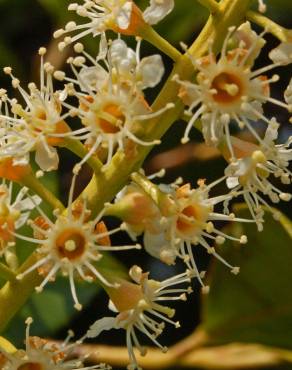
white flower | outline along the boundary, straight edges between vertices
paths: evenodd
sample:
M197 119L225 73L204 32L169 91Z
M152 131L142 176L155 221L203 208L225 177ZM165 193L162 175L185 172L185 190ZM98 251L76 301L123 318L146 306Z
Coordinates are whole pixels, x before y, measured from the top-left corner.
M275 64L286 65L290 64L292 61L292 42L284 42L270 52L269 56L270 58Z
M31 212L35 208L35 204L40 204L41 200L38 196L35 195L31 197L27 196L28 188L23 187L16 196L14 196L13 187L13 183L11 182L8 184L3 181L0 187L0 256L6 251L7 247L14 245L14 239L13 232L17 230L23 226L26 222Z
M273 203L277 203L281 200L287 201L291 200L292 195L284 192L277 188L270 180L271 175L279 179L284 184L291 184L292 174L289 168L289 164L292 158L292 150L291 146L292 140L291 136L285 144L275 144L278 134L279 125L274 119L269 125L266 131L265 136L262 140L260 139L260 145L255 145L232 137L233 144L237 153L238 160L231 162L225 171L227 186L231 189L234 195L243 195L245 201L260 231L264 228L262 225L264 212L263 205L270 209L277 216L262 196L261 194L267 195ZM225 205L228 206L228 200Z
M117 213L124 221L123 227L134 240L138 234L144 233L144 247L149 254L167 264L174 264L177 257L181 258L186 263L189 270L193 271L203 287L204 291L208 291L201 278L204 276L204 272L199 272L194 256L193 247L200 245L231 269L234 274L239 273L239 268L231 265L222 258L211 245L211 243L221 244L227 239L233 240L243 244L247 242L245 234L238 238L226 234L215 227L214 221L251 222L254 221L236 218L234 214L222 214L215 211L217 205L233 198L231 194L214 197L209 197L209 191L218 183L224 181L224 177L207 186L201 179L199 183L199 187L192 190L189 183L179 187L180 182L169 185L160 184L158 190L156 185L152 184L152 188L146 193L136 185L129 185L117 199ZM134 216L131 217L131 208ZM143 208L139 209L143 203Z
M67 88L70 94L76 96L79 102L79 107L77 108L65 102L62 103L70 109L71 114L80 116L84 128L74 132L77 138L85 140L85 144L89 149L88 155L84 157L80 163L79 168L90 156L95 154L98 149L102 148L108 152L105 167L109 164L115 151L119 150L126 151L131 142L142 145L149 146L159 143L157 140L148 142L138 138L137 132L139 132L140 122L155 117L174 106L170 104L156 112L152 111L145 99L142 90L146 88L155 86L160 80L164 71L161 57L157 55L151 56L140 60L139 52L140 42L138 43L136 52L126 46L124 41L118 39L113 41L108 51L105 46L101 48L96 60L83 51L82 43L75 45L75 49L84 55L69 60L76 78L76 80L62 75L61 79L69 81ZM88 66L85 62L87 58L92 65ZM103 67L101 61L105 64L107 68ZM78 72L76 66L81 67ZM58 77L58 72L54 75Z
M61 50L67 45L75 42L86 35L91 34L95 37L96 36L102 34L108 29L121 30L127 30L130 25L134 4L132 0L84 0L82 5L75 3L71 3L68 8L68 10L76 12L79 16L89 19L89 22L79 25L72 21L68 22L65 27L65 29L58 29L53 36L57 38L67 33L78 32L74 37L66 36L63 42L59 43L59 47Z
M270 119L263 114L263 104L269 102L288 110L292 107L270 96L270 84L279 80L278 74L268 78L263 74L272 69L292 62L291 53L291 45L282 44L270 53L270 57L273 63L253 71L252 69L253 63L264 43L261 35L257 35L251 29L249 24L245 22L231 38L236 28L231 27L224 43L218 61L211 50L208 56L197 60L191 57L194 67L198 72L195 83L180 80L178 76L174 78L181 86L180 96L189 107L186 112L190 117L182 142L187 142L189 138L189 133L195 121L199 119L202 121L202 129L205 140L208 145L216 145L224 138L228 145L232 157L234 157L230 140L230 126L231 122L237 123L240 129L246 127L257 140L256 131L250 121L262 120L269 125ZM230 41L237 42L237 47L228 50Z
M71 358L72 353L77 346L77 344L68 344L69 340L73 337L73 333L71 331L65 341L60 345L35 336L30 336L30 326L32 322L32 318L28 318L26 321L27 326L26 331L25 346L25 350L16 350L15 352L9 353L0 347L0 356L3 355L3 361L1 370L79 370L91 370L96 369L105 370L109 370L110 368L103 364L83 367L83 362L86 358L86 357L74 359Z
M120 227L108 232L105 226L100 220L105 210L102 210L93 220L89 220L90 212L86 208L86 203L83 199L74 204L72 203L74 187L76 176L74 176L70 191L67 211L63 214L55 211L56 219L54 223L38 208L41 216L34 221L30 220L29 225L34 229L34 238L25 237L18 234L14 233L17 237L39 245L36 252L38 258L37 262L18 275L16 279L22 279L24 276L37 269L40 274L45 276L44 280L35 290L40 293L49 281L54 280L58 271L69 278L72 297L74 301L74 307L79 310L82 308L77 297L75 284L74 280L77 276L87 282L91 282L95 279L99 280L105 285L109 286L111 285L101 273L95 263L103 257L102 252L106 251L110 251L134 249L140 249L140 245L120 246L111 246L109 236L114 233L120 231Z
M29 163L29 152L36 151L35 160L42 170L49 171L58 168L59 158L55 146L59 145L62 141L62 137L68 135L69 128L63 120L67 117L68 113L61 115L61 105L59 93L54 91L52 80L53 68L49 63L44 63L43 58L46 51L44 48L40 48L39 53L41 56L40 79L40 89L33 83L28 84L29 93L22 88L19 80L12 75L12 71L10 67L4 68L4 71L11 76L13 87L19 91L25 103L24 107L14 99L9 99L6 95L2 94L2 102L5 112L0 116L1 120L0 145L0 158L13 158L13 165L25 165ZM9 107L10 105L13 115L9 114Z
M139 29L145 26L145 22L151 25L157 23L173 10L174 4L174 0L150 0L150 6L142 13L132 0L84 0L82 5L75 3L71 3L67 9L74 11L80 16L88 19L88 22L79 25L72 21L68 22L64 29L59 29L54 33L54 37L58 38L67 34L75 33L75 36L66 36L63 41L59 43L59 49L62 50L68 45L91 33L94 37L98 35L104 35L105 31L110 30L130 35L139 35Z
M147 23L152 25L156 24L172 11L174 7L174 0L150 0L150 6L144 11L143 15L144 19Z
M168 215L162 217L160 221L160 229L159 233L154 233L146 229L144 235L144 245L146 250L152 255L169 264L173 264L177 256L181 258L186 262L188 268L194 272L206 292L209 287L205 287L201 278L205 274L198 271L193 252L193 246L200 245L209 253L213 255L231 269L232 273L237 274L240 268L232 266L222 258L210 244L210 242L220 244L224 243L225 239L233 240L243 244L247 242L245 234L239 238L233 237L221 231L215 227L214 221L248 222L248 220L237 218L232 214L226 215L216 212L214 208L218 204L232 197L228 194L211 198L209 192L213 186L222 181L221 179L207 186L203 181L199 181L199 187L192 190L189 183L179 187L175 184L170 191L170 195L173 200L175 207Z
M143 273L140 267L134 265L130 271L130 275L136 284L125 281L120 281L120 288L113 290L109 293L111 298L110 307L117 313L117 317L106 317L95 322L86 333L85 337L92 338L98 336L103 330L118 329L122 329L126 330L126 340L130 361L129 370L141 369L138 365L134 352L133 347L136 346L142 355L146 354L146 348L141 346L136 334L136 329L145 335L164 352L168 349L162 346L156 339L162 332L166 323L169 323L178 328L180 324L171 320L175 313L175 310L163 305L163 301L186 300L186 293L191 293L191 288L184 289L175 287L176 285L184 283L190 283L192 275L188 272L175 276L160 282L148 278L149 273Z

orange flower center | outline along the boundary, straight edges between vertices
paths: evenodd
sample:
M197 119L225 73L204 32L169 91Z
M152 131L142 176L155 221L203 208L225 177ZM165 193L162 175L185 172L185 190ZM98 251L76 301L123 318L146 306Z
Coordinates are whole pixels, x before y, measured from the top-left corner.
M199 217L198 210L193 206L191 205L184 208L181 213L182 217L180 217L179 216L177 221L176 226L179 231L183 233L193 233L197 228L196 224L195 226L194 224L194 220L197 220ZM187 216L185 217L182 216Z
M241 80L234 74L226 72L222 72L214 78L211 85L211 88L216 90L216 94L213 94L213 99L217 102L223 104L228 104L233 103L239 99L242 95L243 90L243 86Z
M120 128L114 123L118 121L119 121L123 124L125 121L125 117L120 108L115 104L109 104L104 107L103 111L105 114L103 118L99 118L98 120L98 124L102 131L107 134L114 134L120 131Z
M94 100L92 96L86 96L85 99L88 103L84 101L80 101L80 108L86 112L90 110L95 114L94 122L97 126L99 128L106 134L114 134L120 131L120 127L124 124L125 120L125 116L122 111L120 107L115 103L109 103L95 113ZM91 103L93 105L92 110L90 107Z
M43 366L39 363L29 362L24 364L23 364L18 367L17 370L43 370Z
M66 229L56 238L55 244L57 251L58 255L62 258L67 258L70 260L75 260L79 258L84 254L86 247L86 239L83 233L76 229Z

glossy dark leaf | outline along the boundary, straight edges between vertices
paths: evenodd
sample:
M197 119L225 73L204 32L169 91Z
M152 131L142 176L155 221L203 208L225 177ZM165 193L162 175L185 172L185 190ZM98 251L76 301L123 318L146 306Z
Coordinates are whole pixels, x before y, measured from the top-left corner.
M207 332L212 343L220 344L234 342L240 342L257 343L285 348L292 348L292 291L291 287L292 275L291 263L292 259L292 231L291 222L281 215L280 221L274 220L271 214L267 211L265 225L263 233L258 233L253 224L243 224L242 230L238 230L236 225L229 227L228 232L242 232L248 236L249 241L247 245L239 245L228 241L221 249L221 255L232 264L240 266L242 272L234 277L221 263L215 262L210 273L210 294L206 297L203 307L203 327ZM237 213L242 217L248 217L248 213L244 208Z

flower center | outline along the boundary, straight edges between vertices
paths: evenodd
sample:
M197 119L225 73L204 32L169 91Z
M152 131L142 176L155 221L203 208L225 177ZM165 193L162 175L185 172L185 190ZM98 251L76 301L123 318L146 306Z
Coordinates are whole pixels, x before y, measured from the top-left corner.
M195 221L199 219L199 213L196 207L189 205L182 210L181 214L178 218L176 225L177 229L182 233L193 233L198 229L198 225Z
M107 134L114 134L120 131L120 127L119 126L123 124L125 121L125 117L120 108L115 104L109 104L104 107L100 117L98 120L98 124L102 131Z
M216 90L216 93L213 94L213 98L216 102L226 104L232 103L236 101L242 94L243 87L240 79L236 75L226 72L222 72L213 79L211 86L211 88Z
M66 229L56 238L55 244L57 251L58 255L62 258L67 258L70 260L74 260L80 258L84 254L86 247L86 239L84 235L79 230L73 229Z
M23 364L19 366L16 370L43 370L43 366L39 363L29 362L24 364Z

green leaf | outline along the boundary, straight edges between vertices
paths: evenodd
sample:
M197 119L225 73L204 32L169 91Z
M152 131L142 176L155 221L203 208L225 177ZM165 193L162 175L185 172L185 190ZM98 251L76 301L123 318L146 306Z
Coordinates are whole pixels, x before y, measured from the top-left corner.
M22 346L24 335L24 322L27 317L31 316L34 320L34 325L32 329L32 335L36 335L42 337L46 337L54 335L60 329L68 327L74 316L79 313L74 308L68 278L58 277L54 283L48 284L42 293L34 293L29 301L21 310L15 318L6 332L5 337L9 339L18 348ZM90 284L84 282L75 283L79 301L85 306L94 298L101 288L94 283Z
M61 23L68 20L68 19L72 18L72 12L68 12L68 4L70 4L66 1L54 0L38 0L38 1L41 5L51 16L54 20L60 23Z
M221 255L233 265L240 266L241 270L237 276L232 276L229 271L220 263L216 261L211 269L210 278L210 294L206 297L203 307L203 321L202 328L208 333L210 344L222 344L236 342L258 343L281 348L292 348L292 291L291 287L292 275L291 263L292 259L292 224L283 214L278 221L274 220L270 212L266 212L264 230L259 234L253 224L242 224L242 230L237 230L237 225L231 225L226 232L241 232L247 235L249 240L248 244L243 246L236 243L228 242L222 248ZM249 214L245 208L241 207L237 216L248 218Z

